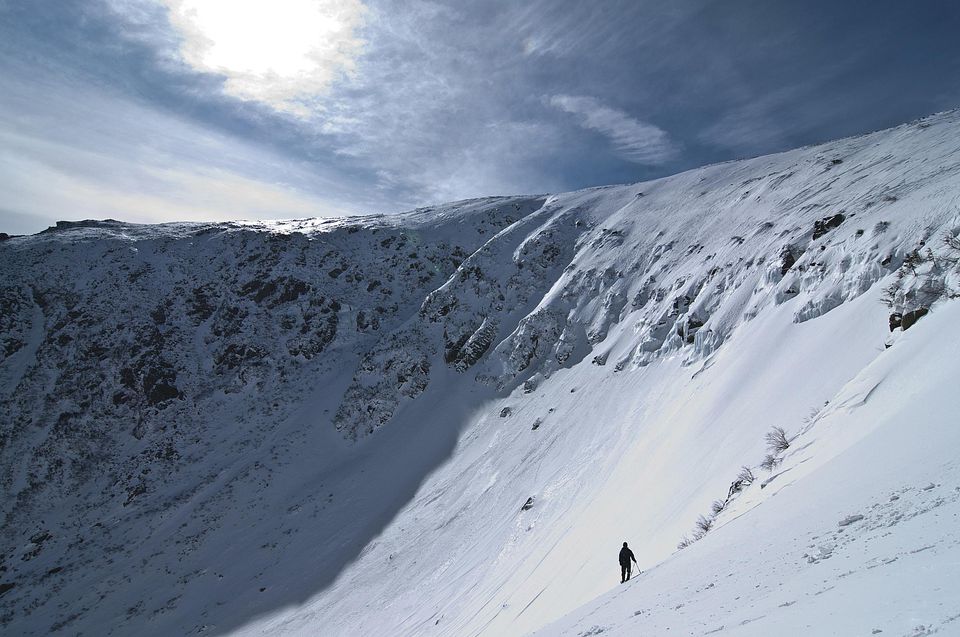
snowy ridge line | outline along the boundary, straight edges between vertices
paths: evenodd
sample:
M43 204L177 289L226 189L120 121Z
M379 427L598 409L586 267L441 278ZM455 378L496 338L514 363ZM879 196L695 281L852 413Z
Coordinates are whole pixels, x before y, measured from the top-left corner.
M315 217L299 219L264 220L238 220L214 222L181 221L152 224L119 221L114 219L65 221L59 221L53 226L34 235L9 235L7 240L16 239L14 245L34 237L69 234L69 238L75 240L85 236L106 238L125 237L132 240L162 237L179 237L217 231L246 230L265 232L314 234L360 226L367 228L397 228L414 229L423 226L434 226L443 221L455 221L476 212L477 207L494 207L499 204L509 206L519 199L545 199L545 195L544 196L512 197L508 196L477 198L448 203L442 206L425 207L394 214L373 213L332 217Z
M742 465L762 455L763 436L774 424L796 432L804 416L836 396L876 359L913 364L910 344L958 293L960 115L952 111L886 131L766 157L709 166L655 181L554 195L470 200L390 217L280 222L142 225L77 221L43 234L0 241L0 369L2 524L0 535L0 626L17 634L38 635L60 630L107 634L312 634L320 624L326 634L524 635L610 588L610 558L599 552L628 538L646 567L669 557L689 524L726 490ZM778 479L762 490L764 507L738 518L760 484L732 500L709 535L673 561L696 560L718 537L777 509L772 492L788 494ZM830 441L838 437L840 412L827 410L808 433ZM878 376L879 385L848 413L861 413L893 390Z

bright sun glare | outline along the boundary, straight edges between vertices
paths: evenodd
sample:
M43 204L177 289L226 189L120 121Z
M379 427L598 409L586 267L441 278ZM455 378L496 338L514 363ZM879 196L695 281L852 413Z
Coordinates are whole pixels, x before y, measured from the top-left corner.
M305 101L323 91L340 72L352 72L363 42L355 35L367 9L358 0L163 0L169 9L171 20L183 37L181 50L185 61L199 70L223 74L226 78L225 91L238 97L261 101L283 110L303 113Z

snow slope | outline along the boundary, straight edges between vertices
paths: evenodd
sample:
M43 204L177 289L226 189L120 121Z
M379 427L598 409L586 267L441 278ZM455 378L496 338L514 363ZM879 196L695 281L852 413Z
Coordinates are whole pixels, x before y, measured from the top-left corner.
M960 303L951 302L869 364L839 392L831 405L803 430L763 491L757 482L716 519L717 526L703 540L536 634L551 635L635 635L639 634L724 635L960 635L960 605L955 592L960 577L960 429L955 425L960 406L955 387L960 369L960 339L943 337L955 330L960 320Z
M954 377L960 222L960 113L950 112L882 132L767 157L706 167L665 179L558 195L477 200L391 217L256 224L178 224L157 227L90 221L0 243L2 321L0 477L4 520L0 558L0 625L14 634L323 634L460 635L706 633L710 630L831 634L957 630L946 582L955 578L957 490ZM646 573L621 587L614 554L627 539ZM726 501L710 532L677 554L677 545L715 500ZM783 426L792 441L769 472L759 468L771 426ZM742 465L751 466L757 480L726 497Z

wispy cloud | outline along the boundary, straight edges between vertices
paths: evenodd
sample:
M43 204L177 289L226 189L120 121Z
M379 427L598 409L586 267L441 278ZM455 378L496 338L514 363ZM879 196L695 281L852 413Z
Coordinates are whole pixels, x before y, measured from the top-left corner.
M355 76L335 85L324 101L321 129L340 156L377 169L376 189L393 196L397 205L418 205L476 196L563 189L565 181L548 168L559 147L560 129L542 117L544 109L537 99L512 89L518 79L501 77L494 60L505 57L503 25L497 20L482 21L462 7L427 1L409 0L400 14L371 10L365 37L369 39ZM449 35L461 28L457 38Z
M656 165L665 163L677 157L680 149L667 132L654 125L631 117L628 113L605 105L595 98L584 96L554 95L548 100L551 105L577 117L582 127L599 132L609 138L619 154L630 161L642 164Z
M7 96L0 104L0 185L5 193L0 211L0 232L34 233L58 219L115 218L129 221L206 220L282 218L334 215L366 211L340 175L308 169L268 149L203 127L145 106L89 93L71 86L66 94L45 89L39 92L7 75Z
M152 223L175 220L214 220L313 217L347 212L330 202L287 183L258 178L204 163L191 164L181 160L172 164L164 157L141 158L135 165L125 159L0 131L4 152L0 152L0 183L5 184L4 209L0 211L0 231L20 231L18 215L32 215L47 221L52 217L59 219L116 218L131 221Z
M219 169L212 169L201 166L183 166L176 168L147 166L139 167L137 176L141 182L150 182L150 188L138 192L119 183L86 178L74 173L57 171L53 166L21 157L0 156L0 177L13 185L6 193L5 204L17 212L0 210L0 231L19 232L17 215L31 215L43 219L85 219L117 218L133 222L152 223L180 220L280 219L302 217L318 217L340 212L322 200L299 192L287 184L272 184Z

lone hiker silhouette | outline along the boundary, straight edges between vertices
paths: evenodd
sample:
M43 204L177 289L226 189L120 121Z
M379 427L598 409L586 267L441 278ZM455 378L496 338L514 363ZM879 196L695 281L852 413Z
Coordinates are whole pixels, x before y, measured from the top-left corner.
M637 564L634 554L628 547L627 542L624 542L622 548L619 553L619 561L621 568L621 583L622 583L630 579L631 573L631 559L634 564Z

